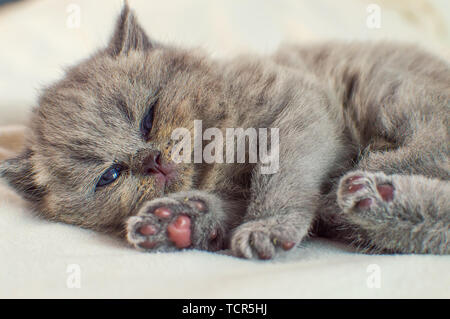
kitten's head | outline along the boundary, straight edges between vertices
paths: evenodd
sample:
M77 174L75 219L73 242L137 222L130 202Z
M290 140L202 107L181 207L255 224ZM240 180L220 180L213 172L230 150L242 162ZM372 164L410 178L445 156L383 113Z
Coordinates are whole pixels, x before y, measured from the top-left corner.
M0 167L0 174L47 218L96 229L113 231L120 228L125 218L135 213L143 202L168 193L192 188L198 182L202 166L190 164L175 164L171 159L172 142L171 135L175 128L184 127L193 132L193 119L213 120L221 117L220 110L215 111L209 106L221 104L217 100L220 82L213 73L210 63L202 55L171 47L153 43L139 25L126 4L118 20L116 28L108 46L85 61L69 69L64 78L44 91L32 116L25 151L18 157L5 161Z

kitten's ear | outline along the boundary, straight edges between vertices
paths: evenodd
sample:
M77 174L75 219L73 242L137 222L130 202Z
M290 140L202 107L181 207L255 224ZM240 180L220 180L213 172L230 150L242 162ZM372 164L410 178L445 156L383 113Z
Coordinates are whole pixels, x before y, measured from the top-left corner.
M115 30L106 50L107 53L112 56L123 54L127 55L130 50L146 50L152 48L152 44L145 32L139 24L134 14L130 9L127 2L125 2L120 15L116 23Z
M44 194L45 190L36 184L33 178L32 166L30 161L31 151L27 150L17 157L5 161L0 163L0 178L2 178L13 188L20 194L28 200L36 202L40 200Z

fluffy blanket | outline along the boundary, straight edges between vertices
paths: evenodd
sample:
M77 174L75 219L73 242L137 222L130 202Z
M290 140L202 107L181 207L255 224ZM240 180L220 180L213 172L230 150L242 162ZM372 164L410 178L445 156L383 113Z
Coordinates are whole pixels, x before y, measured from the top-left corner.
M35 217L20 198L5 185L0 185L0 297L54 297L58 298L101 297L172 298L387 298L450 298L450 256L394 255L363 255L337 243L320 239L307 240L288 254L284 253L274 261L248 261L229 256L198 251L153 254L137 252L125 244L107 236L67 225L52 223ZM225 56L240 51L270 52L282 41L311 41L329 39L373 39L386 38L417 42L439 54L449 56L449 39L450 3L444 0L378 1L380 28L372 28L373 7L367 7L372 1L352 0L338 1L326 0L304 1L291 0L279 1L152 1L129 1L148 33L157 40L204 47L215 55ZM74 63L106 43L115 18L121 7L120 1L86 1L39 0L18 2L0 7L0 123L0 160L16 154L23 142L24 124L27 120L29 111L36 101L38 89L61 76L61 67Z

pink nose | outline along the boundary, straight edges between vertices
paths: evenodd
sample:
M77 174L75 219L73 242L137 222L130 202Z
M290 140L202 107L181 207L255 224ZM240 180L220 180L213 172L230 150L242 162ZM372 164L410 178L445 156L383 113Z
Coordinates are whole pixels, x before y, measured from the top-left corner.
M161 174L166 175L165 173L161 171L161 153L158 151L151 151L146 158L144 158L142 165L142 171L144 175L151 175L159 173L163 173Z
M142 173L145 175L150 175L161 174L167 177L173 170L171 166L166 164L162 163L161 154L159 151L151 151L144 159L142 165Z

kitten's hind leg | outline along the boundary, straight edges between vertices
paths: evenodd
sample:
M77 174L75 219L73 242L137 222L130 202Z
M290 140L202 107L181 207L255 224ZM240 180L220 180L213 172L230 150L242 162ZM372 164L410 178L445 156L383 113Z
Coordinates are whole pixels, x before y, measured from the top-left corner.
M358 171L342 177L338 192L338 203L344 210L344 214L350 222L352 241L366 246L374 251L386 251L402 253L421 253L450 254L448 244L450 221L450 176L449 157L450 151L448 121L448 112L421 118L415 114L411 114L404 133L405 137L397 149L382 151L366 151L358 163ZM393 128L396 133L402 130Z
M417 175L387 175L381 172L354 171L347 174L340 180L337 196L338 204L342 210L342 218L350 225L354 226L355 233L349 235L355 244L370 251L379 252L450 254L450 225L450 182Z

